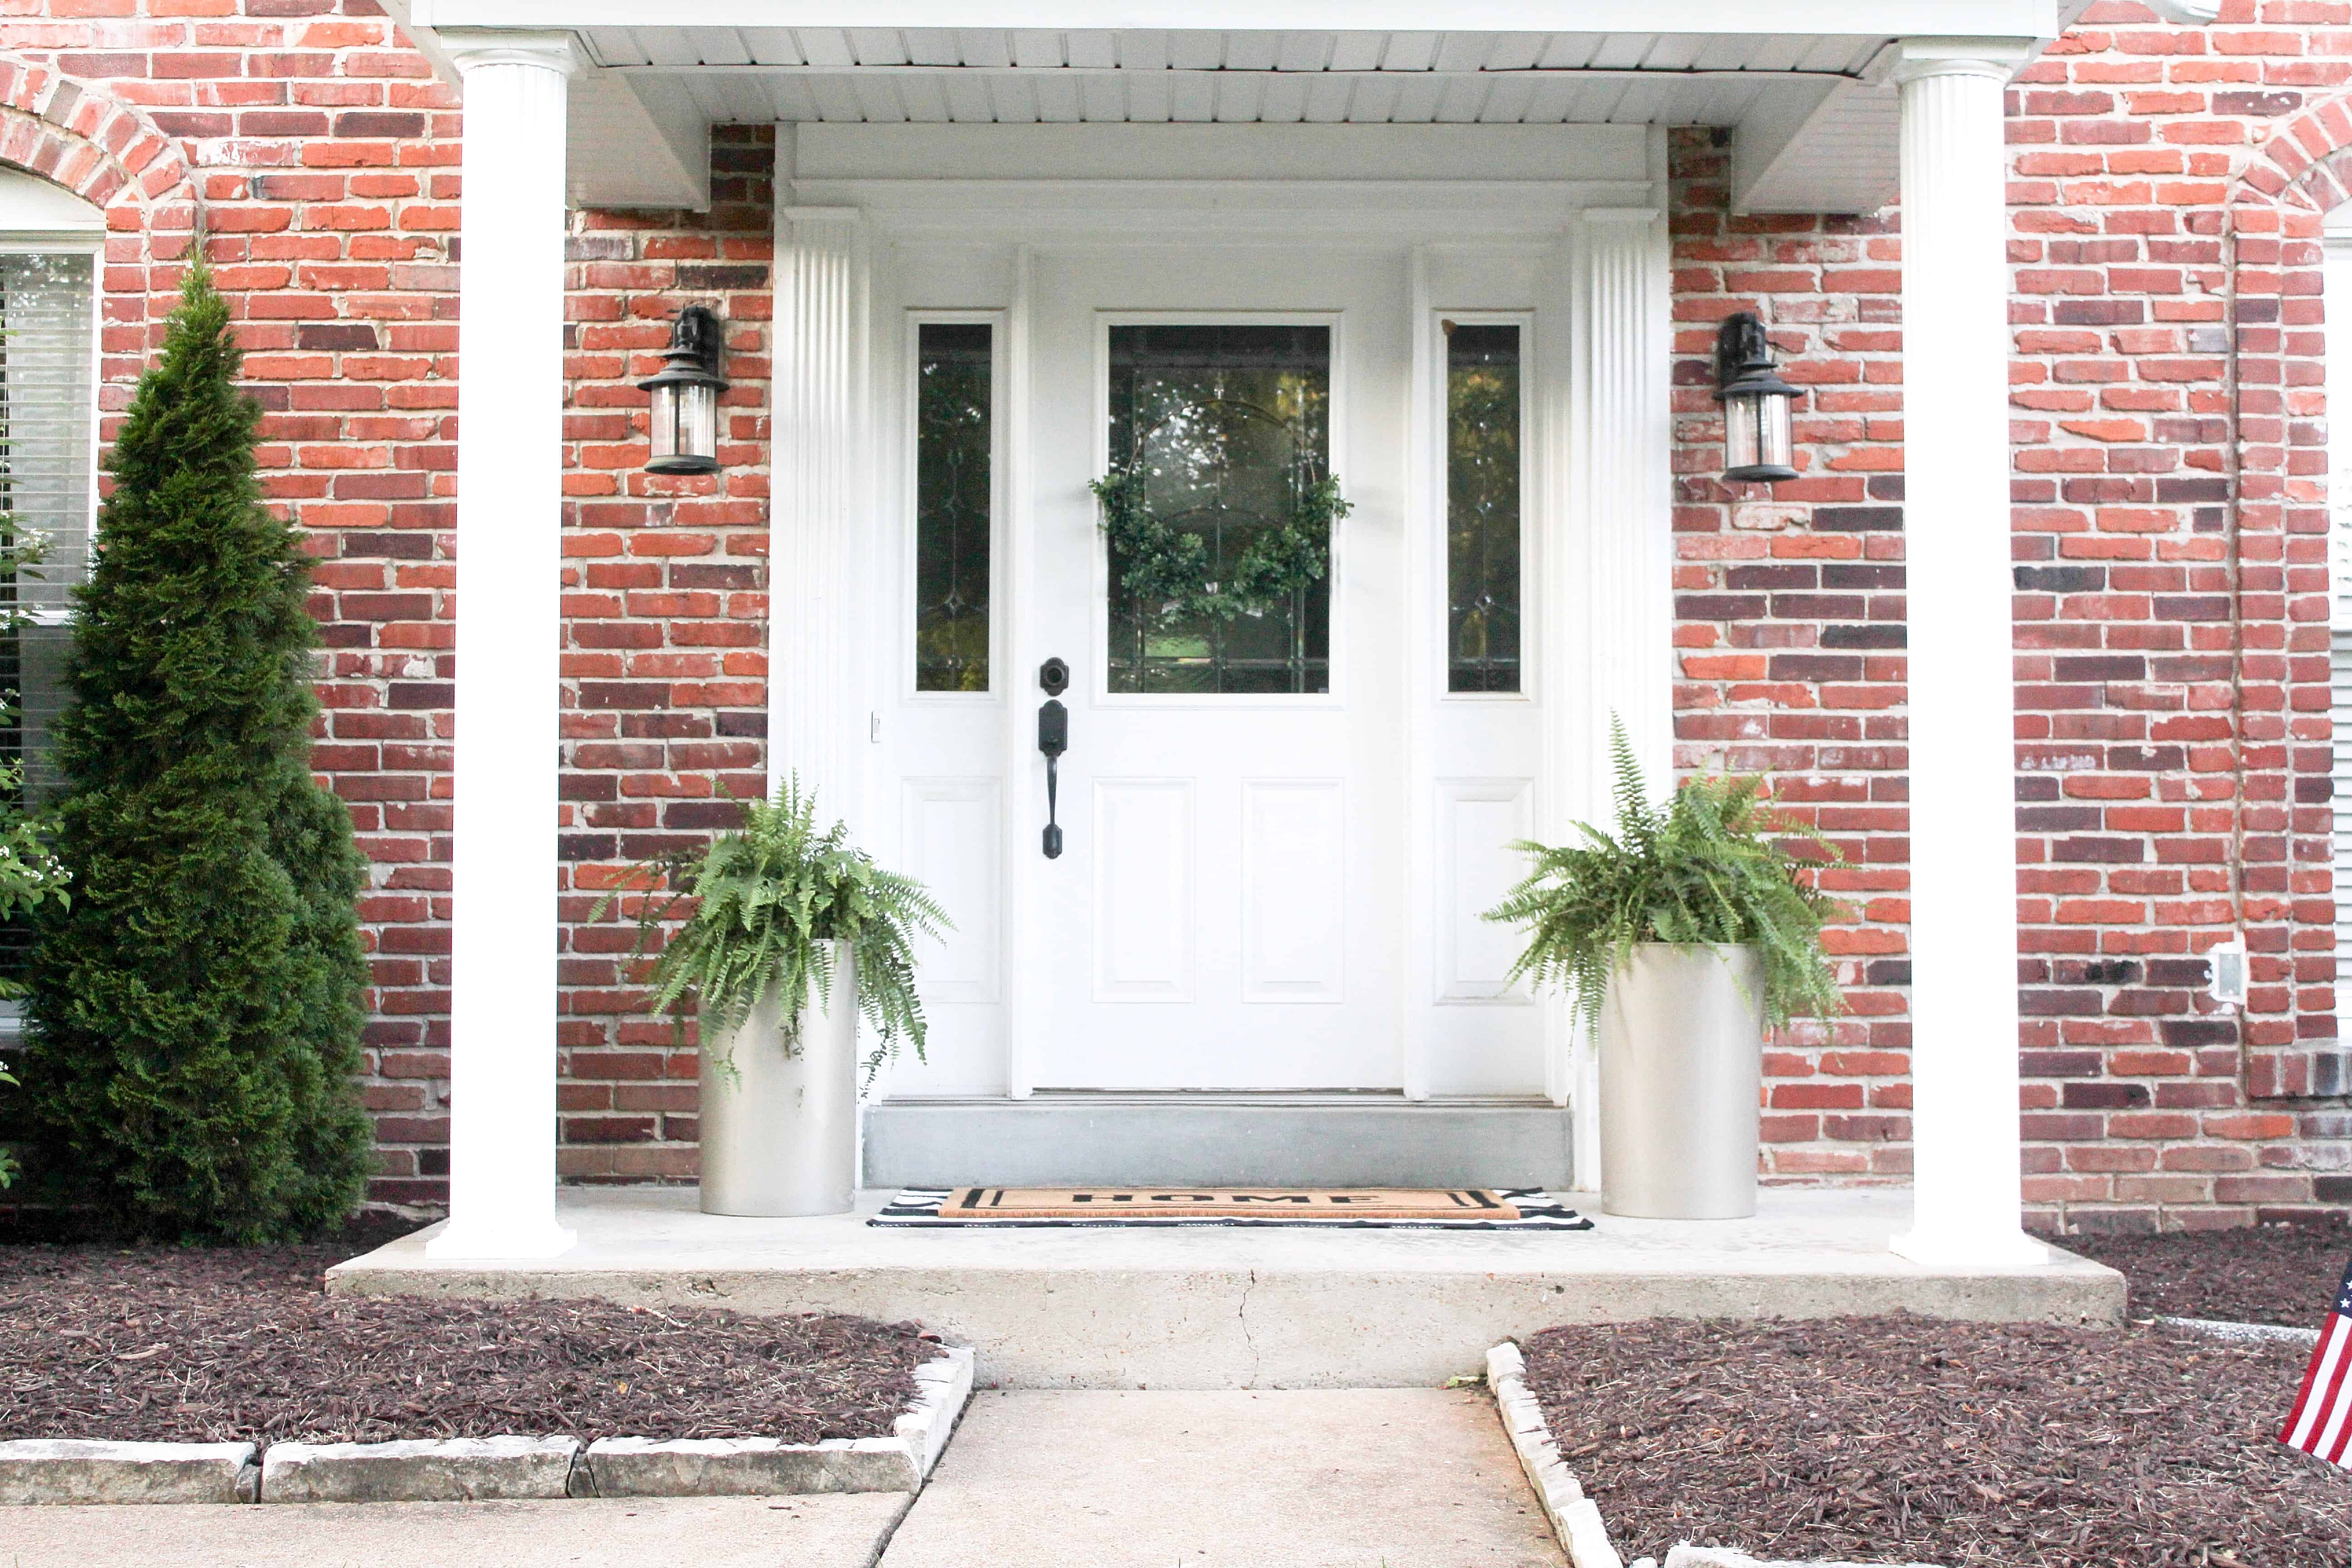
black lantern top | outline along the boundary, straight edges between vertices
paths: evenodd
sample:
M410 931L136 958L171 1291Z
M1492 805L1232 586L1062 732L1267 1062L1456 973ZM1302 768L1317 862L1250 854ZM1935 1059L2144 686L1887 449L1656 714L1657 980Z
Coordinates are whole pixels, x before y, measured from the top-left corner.
M1777 364L1763 321L1754 312L1739 311L1726 318L1719 328L1715 358L1717 402L1738 396L1770 395L1793 398L1797 391L1777 374Z
M665 369L638 384L641 389L657 393L666 386L709 385L722 393L730 385L720 373L723 352L723 332L717 314L705 306L691 305L682 308L675 321L670 344L665 352Z

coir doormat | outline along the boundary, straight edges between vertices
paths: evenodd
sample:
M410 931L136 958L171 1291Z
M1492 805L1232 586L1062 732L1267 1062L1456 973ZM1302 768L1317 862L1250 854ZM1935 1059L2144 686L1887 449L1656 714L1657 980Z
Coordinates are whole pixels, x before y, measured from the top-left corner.
M1592 1229L1592 1223L1549 1192L1533 1189L1190 1188L1105 1187L904 1189L868 1223L877 1226L978 1227L1245 1226L1570 1231Z

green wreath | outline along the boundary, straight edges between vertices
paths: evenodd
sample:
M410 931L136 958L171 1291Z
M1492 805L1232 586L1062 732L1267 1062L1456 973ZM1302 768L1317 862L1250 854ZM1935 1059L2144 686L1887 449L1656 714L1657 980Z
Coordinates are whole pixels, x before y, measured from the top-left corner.
M1297 595L1328 574L1332 525L1353 510L1336 477L1327 476L1303 485L1285 523L1264 531L1244 550L1223 580L1212 580L1210 544L1202 535L1172 527L1153 515L1144 499L1145 477L1132 469L1108 475L1090 485L1101 506L1101 526L1116 557L1126 561L1118 585L1139 605L1158 605L1157 616L1163 624L1209 616L1230 620L1286 607Z

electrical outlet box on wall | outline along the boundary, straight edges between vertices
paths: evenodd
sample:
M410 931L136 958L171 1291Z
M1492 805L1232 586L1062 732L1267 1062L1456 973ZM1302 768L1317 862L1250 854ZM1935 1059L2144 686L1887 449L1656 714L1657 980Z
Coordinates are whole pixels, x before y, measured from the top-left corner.
M2231 939L2213 947L2208 951L2210 992L2215 1002L2241 1008L2246 1004L2248 993L2247 951L2243 937L2233 935Z

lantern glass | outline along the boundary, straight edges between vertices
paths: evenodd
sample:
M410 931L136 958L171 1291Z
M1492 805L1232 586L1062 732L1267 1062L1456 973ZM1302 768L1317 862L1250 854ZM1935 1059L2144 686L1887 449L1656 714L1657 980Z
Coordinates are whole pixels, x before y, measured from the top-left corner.
M1749 469L1791 469L1792 444L1790 397L1763 392L1734 393L1727 396L1724 403L1727 478L1746 478Z
M719 387L704 382L680 381L656 385L652 391L649 426L650 448L647 468L657 472L705 472L716 468Z
M707 383L693 383L679 387L677 421L679 454L716 465L719 387ZM1787 426L1784 412L1783 429Z
M655 386L651 395L649 431L650 442L649 463L657 464L675 459L678 453L677 437L679 389L676 384Z

